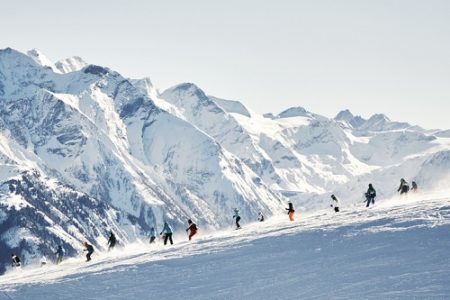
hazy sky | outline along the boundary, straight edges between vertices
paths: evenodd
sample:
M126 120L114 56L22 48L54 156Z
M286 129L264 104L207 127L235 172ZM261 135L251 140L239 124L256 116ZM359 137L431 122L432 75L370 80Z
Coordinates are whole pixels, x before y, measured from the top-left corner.
M194 82L207 93L222 98L239 100L255 111L277 113L289 107L300 106L317 113L332 117L340 110L346 108L365 117L378 112L386 113L391 119L409 122L430 128L450 128L450 1L428 0L321 1L245 0L117 1L73 0L41 1L0 0L0 48L11 47L23 51L32 48L40 49L53 61L76 54L91 63L110 67L128 77L136 78L149 76L160 90L182 82Z

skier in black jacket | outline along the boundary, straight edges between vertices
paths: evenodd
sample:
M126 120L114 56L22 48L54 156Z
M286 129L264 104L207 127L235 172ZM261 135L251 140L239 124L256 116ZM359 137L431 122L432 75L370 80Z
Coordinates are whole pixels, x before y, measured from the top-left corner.
M416 182L414 181L412 181L411 191L416 192L418 191L418 186Z
M398 192L400 192L400 195L405 194L407 194L408 193L410 188L409 189L409 185L404 178L401 178L400 186L399 187L397 191Z
M113 232L111 230L110 234L110 238L109 236L108 242L109 248L108 246L108 251L112 250L114 248L117 241L115 236Z
M376 191L371 183L370 185L369 183L369 187L366 193L365 192L366 199L367 200L363 202L367 202L366 208L367 207L369 207L371 202L372 202L373 206L375 203Z
M58 245L57 249L55 253L56 257L56 264L60 264L63 260L64 255L64 251L61 245Z
M89 262L91 259L91 255L93 254L94 250L93 246L89 244L86 242L84 242L85 249L84 250L86 253L87 251L86 258L87 260L85 261Z

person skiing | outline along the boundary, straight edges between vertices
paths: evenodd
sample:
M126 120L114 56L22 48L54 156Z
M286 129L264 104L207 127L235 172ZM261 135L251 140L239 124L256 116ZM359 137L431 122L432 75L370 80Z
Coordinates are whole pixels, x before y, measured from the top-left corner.
M285 209L288 211L288 214L290 221L294 221L294 215L295 211L293 205L291 201L289 201L288 204L288 208Z
M264 217L264 216L261 211L258 213L258 221L263 222L265 220Z
M412 181L411 186L411 191L416 192L418 191L418 186L416 182L414 181Z
M62 262L64 255L64 251L61 245L58 245L57 249L55 253L56 257L56 264L60 264Z
M366 208L367 207L369 207L371 202L373 206L375 203L376 191L371 183L370 185L369 183L369 187L366 193L365 192L366 201L363 202L367 202Z
M233 219L235 219L236 230L237 229L241 229L241 227L239 223L241 219L240 215L239 214L239 210L236 208L234 208L234 212Z
M196 224L192 222L193 221L189 219L188 222L189 226L186 230L187 233L189 230L189 239L190 241L195 234L196 234L198 229Z
M409 185L404 178L401 178L400 186L399 187L397 191L398 192L400 192L400 195L405 194L405 196L408 192L410 188L409 189Z
M172 237L173 231L170 225L166 222L164 222L163 230L161 231L160 235L163 235L164 233L164 245L166 245L168 240L170 241L171 245L173 245L173 242Z
M149 242L150 244L155 243L156 235L156 231L154 227L151 227L150 232L150 240Z
M40 259L41 267L42 267L46 265L47 265L47 260L45 256L42 256L41 261Z
M11 261L12 267L20 267L21 265L21 261L19 257L13 253L12 255L11 253Z
M84 252L87 252L86 257L86 262L89 262L91 259L91 255L93 254L94 250L93 246L89 244L86 242L84 242L84 246L85 246Z
M112 250L114 248L117 241L116 237L112 231L110 232L110 236L107 243L108 245L108 251Z
M340 202L338 198L333 194L334 195L331 195L332 202L331 207L334 207L334 210L336 213L340 211L339 209L340 205Z

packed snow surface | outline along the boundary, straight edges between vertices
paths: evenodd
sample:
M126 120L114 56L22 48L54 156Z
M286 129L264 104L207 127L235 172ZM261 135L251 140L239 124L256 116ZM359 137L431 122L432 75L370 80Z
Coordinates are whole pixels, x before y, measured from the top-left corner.
M450 299L450 258L449 254L450 244L450 198L448 192L415 194L403 198L397 197L381 200L368 210L363 203L343 208L340 213L335 213L329 208L310 213L297 215L295 222L289 222L285 215L273 217L262 223L245 223L242 230L227 230L212 232L201 231L190 243L184 235L176 235L174 246L164 246L160 241L155 245L149 245L147 241L138 242L110 252L95 253L92 262L86 263L81 257L68 259L61 264L42 267L30 265L18 270L10 270L0 278L0 299L231 299Z

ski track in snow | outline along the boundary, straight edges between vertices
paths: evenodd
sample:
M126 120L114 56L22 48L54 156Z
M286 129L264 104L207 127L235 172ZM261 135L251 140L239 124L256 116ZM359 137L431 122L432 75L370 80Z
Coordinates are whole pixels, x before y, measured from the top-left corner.
M286 216L275 217L263 223L244 224L244 228L238 231L232 230L200 234L191 242L186 241L186 236L179 235L175 237L173 246L153 245L138 243L107 253L94 254L92 263L86 263L80 258L67 259L59 266L38 267L34 266L25 267L21 270L11 270L0 278L0 299L123 299L131 297L135 299L380 299L450 299L450 259L449 253L450 205L449 198L421 200L409 200L405 198L394 201L382 201L372 208L350 207L337 214L328 210L305 215L297 214L296 222L289 222Z

